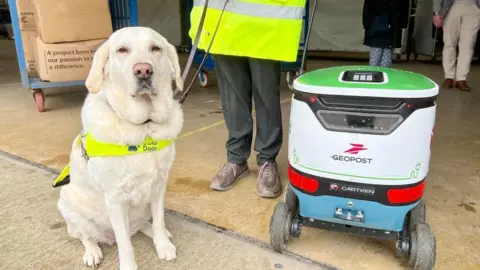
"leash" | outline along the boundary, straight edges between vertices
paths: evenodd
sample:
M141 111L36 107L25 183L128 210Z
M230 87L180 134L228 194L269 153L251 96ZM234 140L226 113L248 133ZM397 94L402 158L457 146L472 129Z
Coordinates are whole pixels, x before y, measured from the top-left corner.
M182 95L179 99L180 104L183 104L199 74L203 66L212 46L223 16L225 10L229 0L225 0L221 12L218 22L214 31L210 42L200 64L197 69L197 70L190 83L184 91ZM200 40L201 33L206 16L209 0L205 0L205 2L197 31L193 45L185 68L182 76L182 80L185 81L191 69L194 57L198 49L199 40ZM173 94L174 97L181 91L177 88Z

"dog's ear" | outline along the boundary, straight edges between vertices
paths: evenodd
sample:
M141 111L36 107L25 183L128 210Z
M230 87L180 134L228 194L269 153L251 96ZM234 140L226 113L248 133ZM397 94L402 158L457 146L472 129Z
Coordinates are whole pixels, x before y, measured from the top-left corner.
M166 54L168 58L173 69L173 79L175 80L176 86L179 91L183 91L184 83L181 74L181 70L180 68L178 55L175 47L171 44L167 42L167 45Z
M101 88L103 82L104 76L104 68L108 59L109 55L109 48L110 50L109 40L107 40L97 49L94 55L92 63L91 68L87 77L85 84L90 93L94 94L99 92Z

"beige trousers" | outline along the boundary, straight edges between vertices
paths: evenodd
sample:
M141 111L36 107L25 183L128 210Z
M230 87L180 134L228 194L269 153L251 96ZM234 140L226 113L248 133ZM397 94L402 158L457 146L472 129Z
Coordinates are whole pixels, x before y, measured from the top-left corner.
M477 37L477 34L480 27L480 9L472 0L472 3L461 3L453 4L446 16L443 23L443 36L444 42L443 57L443 69L444 67L445 78L454 79L458 81L466 79L469 72ZM457 44L459 49L458 60L457 59Z

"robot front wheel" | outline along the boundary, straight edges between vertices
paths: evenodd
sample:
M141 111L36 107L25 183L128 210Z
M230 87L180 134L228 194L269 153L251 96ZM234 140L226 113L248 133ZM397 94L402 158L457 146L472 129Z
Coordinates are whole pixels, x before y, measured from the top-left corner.
M428 270L432 269L435 263L436 243L433 233L430 227L426 222L426 210L423 200L418 203L416 207L411 210L406 220L406 223L397 244L399 255L408 257L408 261L409 269L422 270Z
M409 269L422 270L428 270L433 269L435 263L436 251L436 243L435 238L433 234L429 225L425 223L422 223L415 225L414 230L410 233L409 250L409 257L408 259Z
M292 237L298 238L300 236L302 225L297 213L297 199L293 191L288 187L287 188L285 202L278 202L275 207L270 223L270 242L272 247L274 251L280 253L285 250L286 246L291 238Z

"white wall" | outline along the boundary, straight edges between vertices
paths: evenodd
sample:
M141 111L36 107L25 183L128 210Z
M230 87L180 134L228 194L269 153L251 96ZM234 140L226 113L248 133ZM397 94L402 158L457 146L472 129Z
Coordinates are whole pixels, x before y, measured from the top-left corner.
M362 22L363 0L318 0L314 22L309 45L309 50L346 51L352 52L357 51L368 51L368 47L363 45L364 32ZM310 6L313 7L313 0L310 0Z
M138 6L139 24L142 26L148 26L162 34L165 37L174 45L181 45L181 26L180 11L179 0L138 0Z

